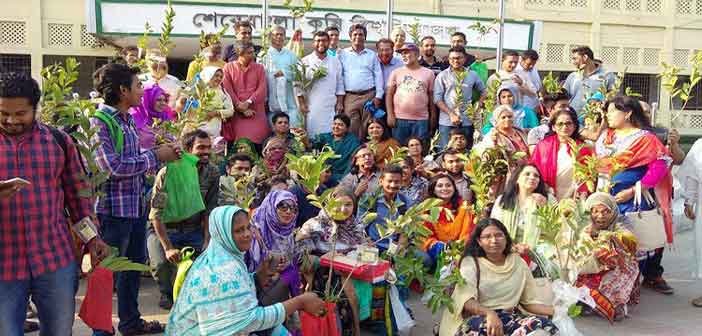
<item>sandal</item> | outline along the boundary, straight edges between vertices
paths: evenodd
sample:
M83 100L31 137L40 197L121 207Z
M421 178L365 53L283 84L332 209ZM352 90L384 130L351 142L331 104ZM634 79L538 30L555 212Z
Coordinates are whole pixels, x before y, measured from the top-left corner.
M40 327L38 323L33 321L27 320L25 320L23 325L23 329L24 333L29 333L34 332L40 330Z
M702 308L702 297L699 297L692 300L691 303L693 306Z
M129 336L142 335L163 333L165 328L160 322L156 321L148 321L142 320L140 326L136 328L125 330L119 332L124 336Z

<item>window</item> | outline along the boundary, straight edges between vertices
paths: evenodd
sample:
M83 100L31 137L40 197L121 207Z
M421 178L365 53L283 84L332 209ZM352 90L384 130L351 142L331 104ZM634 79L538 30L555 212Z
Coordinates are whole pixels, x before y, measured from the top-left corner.
M692 96L685 107L685 110L702 110L702 87L698 83L693 89L690 95ZM672 109L681 109L684 103L678 98L674 98L672 104ZM678 77L677 86L682 87L683 83L689 82L689 76L682 76L682 75Z
M623 93L627 86L631 90L642 95L641 99L650 102L654 102L659 101L659 80L655 74L625 74L621 89Z
M7 72L18 72L30 74L31 72L31 56L23 54L0 54L0 73Z

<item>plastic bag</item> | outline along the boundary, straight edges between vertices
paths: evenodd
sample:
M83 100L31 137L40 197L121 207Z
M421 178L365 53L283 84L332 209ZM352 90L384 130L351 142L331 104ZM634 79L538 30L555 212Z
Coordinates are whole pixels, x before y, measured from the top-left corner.
M412 329L416 324L401 301L399 295L399 291L395 285L391 285L389 295L393 313L399 336L406 336L410 335Z
M79 311L79 316L91 329L105 331L109 333L113 333L112 319L113 272L105 268L97 266L93 270L87 277L87 290Z
M192 266L193 262L192 257L195 251L193 247L186 247L181 250L180 256L180 261L177 266L177 272L174 283L173 288L173 302L175 302L177 298L179 292L185 280L188 270Z
M167 193L166 205L161 220L166 223L178 222L189 218L205 209L205 207L200 190L198 170L196 165L199 159L196 155L185 153L181 159L167 164L167 170L165 178L165 185Z
M371 311L372 291L372 285L369 283L361 280L351 279L358 299L359 309L359 320L362 321L368 319L370 316Z
M573 319L568 314L569 307L579 301L583 302L591 307L595 307L595 303L590 294L588 287L581 287L577 288L559 279L552 282L554 314L552 321L559 329L559 334L565 336L583 336L583 334L576 329Z
M341 335L339 327L337 323L336 308L336 303L326 302L326 307L327 311L326 315L320 317L303 312L300 315L301 323L302 329L301 327L302 336L339 336Z

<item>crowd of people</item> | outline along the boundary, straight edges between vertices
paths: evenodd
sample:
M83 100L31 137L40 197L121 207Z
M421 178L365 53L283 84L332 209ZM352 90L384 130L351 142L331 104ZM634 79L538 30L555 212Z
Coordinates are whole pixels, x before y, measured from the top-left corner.
M286 47L286 29L273 26L267 51L252 43L252 25L242 20L234 25L236 42L223 48L222 41L207 39L184 82L168 73L168 57L153 49L144 55L149 72L139 72L140 51L133 47L124 48L121 61L105 65L94 73L94 88L102 101L90 123L97 132L92 139L73 138L37 120L41 94L38 83L25 74L5 73L0 76L0 297L0 335L22 335L29 297L37 307L42 335L71 335L80 265L72 249L74 238L85 245L94 265L108 255L110 245L133 262L150 264L161 295L158 306L170 311L168 325L142 319L139 309L140 272L120 272L115 278L119 322L115 329L123 335L162 333L173 335L280 335L300 329L299 312L324 316L327 307L318 295L330 280L346 299L336 307L344 335L358 335L374 321L384 325L376 333L385 334L394 327L374 302L387 300L383 286L344 282L344 272L329 272L318 260L332 249L344 254L369 243L382 252L407 239L419 246L426 272L433 272L449 243L460 240L467 243L459 267L465 282L452 292L455 313L444 311L437 332L441 335L555 335L559 331L550 319L554 311L536 283L548 271L533 262L540 237L535 211L540 206L570 197L585 200L593 223L585 230L593 240L608 237L608 247L596 251L578 276L577 284L589 287L597 305L589 310L610 320L625 319L628 305L637 304L641 287L670 295L674 291L663 278L663 246L643 250L627 213L662 209L667 242L672 242L670 170L685 159L676 130L655 130L647 102L619 94L608 99L601 93L614 89L615 78L585 45L571 50L574 70L558 92L545 92L536 67L540 55L532 50L503 53L500 71L489 76L478 68L483 61L466 52L466 35L456 31L445 59L436 54L436 38L425 36L419 45L407 42L400 28L368 49L365 26L355 24L346 33L333 26L313 34L311 54L300 57ZM512 159L507 174L496 179L489 196L491 208L481 214L471 210L476 198L464 158L472 151L479 154L495 148ZM396 217L428 198L440 199L442 211L435 223L426 222L429 237L382 236L385 219ZM169 178L170 163L191 160L198 175L188 186L199 186L201 208L189 218L174 218L174 200L184 188ZM204 121L181 134L165 134L160 123L187 117L193 106L183 87L201 80L212 93ZM327 161L317 190L307 190L288 167L289 154L317 153L327 147L338 156ZM108 175L96 200L80 196L86 185L76 140L95 145L95 163ZM600 192L575 178L577 164L596 157L608 169L592 185L612 185L608 192ZM197 256L174 303L174 278L183 247L193 247ZM334 216L314 206L306 196L332 189L339 206ZM477 125L465 106L484 103L493 98L495 108ZM295 80L294 66L306 65L307 77L323 68L323 75L306 88ZM693 219L696 199L690 195L685 213ZM342 49L339 34L348 34L350 46ZM371 222L360 221L368 212L378 214ZM115 334L115 330L95 330L95 335Z

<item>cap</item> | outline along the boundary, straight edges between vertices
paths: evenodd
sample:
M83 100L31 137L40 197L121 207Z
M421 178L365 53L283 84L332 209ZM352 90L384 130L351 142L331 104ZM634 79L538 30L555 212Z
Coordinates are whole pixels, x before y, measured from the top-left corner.
M400 53L401 53L405 51L412 51L418 53L419 53L419 49L417 45L412 43L405 43L403 47L400 49L396 51Z

